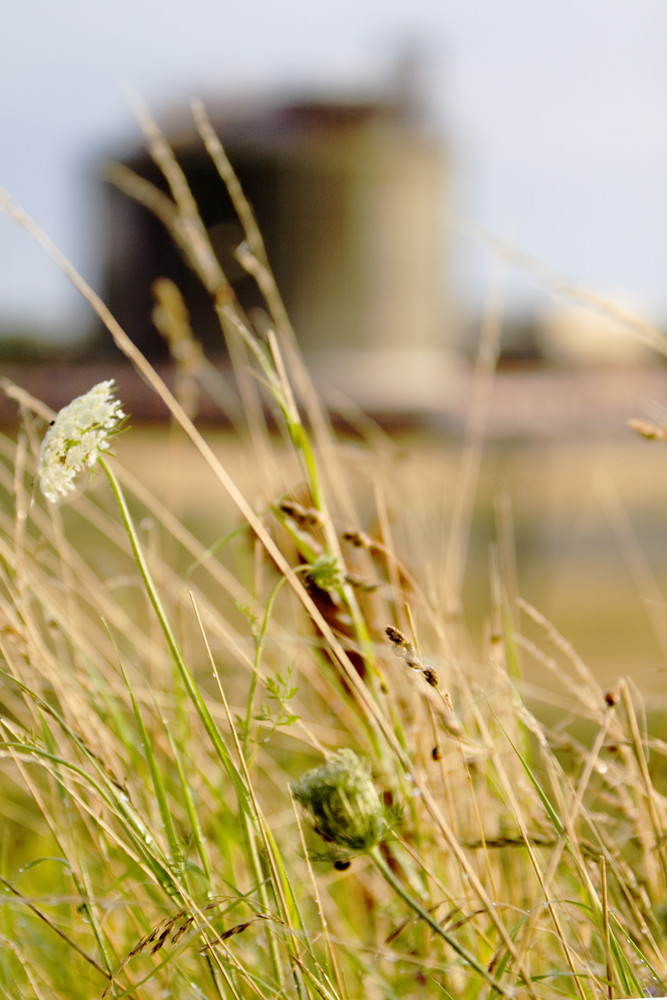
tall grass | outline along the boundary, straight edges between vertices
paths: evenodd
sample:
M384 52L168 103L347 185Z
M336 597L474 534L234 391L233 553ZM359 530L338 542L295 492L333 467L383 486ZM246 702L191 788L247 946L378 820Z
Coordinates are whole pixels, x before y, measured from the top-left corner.
M173 512L110 457L92 487L64 506L45 505L33 483L40 441L53 414L17 386L3 386L21 408L22 428L17 440L2 439L0 759L4 816L0 849L0 995L9 998L173 997L187 998L615 997L666 993L666 808L653 780L664 764L665 743L647 736L629 684L604 692L564 637L515 591L505 536L488 574L493 607L483 659L472 654L459 615L461 583L496 330L490 315L443 580L436 588L428 553L398 553L392 539L392 517L412 518L414 511L392 509L392 480L361 484L351 472L297 351L255 221L202 107L195 106L196 125L246 230L238 258L265 294L266 314L254 326L240 308L215 256L182 172L155 122L141 111L148 148L169 184L168 196L118 167L111 178L158 214L211 295L235 371L244 417L236 431L253 459L256 490L245 494L192 421L197 391L218 392L215 374L199 352L174 289L161 285L159 321L183 366L174 396L95 295L16 205L4 209L41 241L103 320L116 343L168 406L180 444L200 453L202 490L216 491L235 512L214 543L197 538ZM290 785L338 748L351 748L368 762L389 823L378 841L359 851L319 837L291 795ZM527 657L562 677L581 726L544 728L521 698L521 670ZM526 619L538 641L522 637Z

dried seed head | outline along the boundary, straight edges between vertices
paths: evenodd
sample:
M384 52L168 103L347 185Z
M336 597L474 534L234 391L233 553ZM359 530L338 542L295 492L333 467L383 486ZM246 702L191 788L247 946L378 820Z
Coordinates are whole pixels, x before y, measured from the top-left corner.
M423 669L423 674L424 678L431 687L438 688L438 677L436 671L429 667Z
M307 508L295 501L284 499L277 505L277 509L282 513L289 517L298 525L304 527L315 527L322 525L322 516L315 508Z
M402 647L407 646L411 646L409 642L400 630L394 626L390 625L385 628L385 632L390 641L396 646Z
M402 658L408 667L417 671L425 671L422 663L412 644L399 629L394 626L386 626L385 633L394 646L394 653Z
M359 531L347 530L342 533L342 539L357 548L371 548L373 545L373 540L366 533Z

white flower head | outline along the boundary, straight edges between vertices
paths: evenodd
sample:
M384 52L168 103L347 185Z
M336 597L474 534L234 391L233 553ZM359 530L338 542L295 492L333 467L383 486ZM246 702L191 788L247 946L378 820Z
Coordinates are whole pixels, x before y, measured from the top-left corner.
M73 491L75 478L84 467L91 467L110 449L114 434L125 417L119 401L113 398L114 379L97 384L85 394L75 399L60 411L44 437L38 461L37 474L42 493L51 502L56 502L62 497Z

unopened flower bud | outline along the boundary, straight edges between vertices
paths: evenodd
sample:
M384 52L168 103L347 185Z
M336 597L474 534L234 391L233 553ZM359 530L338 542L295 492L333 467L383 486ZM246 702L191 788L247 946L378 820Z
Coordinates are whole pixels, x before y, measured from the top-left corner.
M316 832L326 841L355 852L368 851L383 840L387 832L387 825L382 801L371 779L369 766L350 749L342 749L331 754L324 765L307 772L300 781L290 786L294 797L310 815Z

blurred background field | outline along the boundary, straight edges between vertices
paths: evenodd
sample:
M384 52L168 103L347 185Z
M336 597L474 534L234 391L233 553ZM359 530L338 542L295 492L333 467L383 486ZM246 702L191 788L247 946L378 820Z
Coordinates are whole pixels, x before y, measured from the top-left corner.
M643 368L580 371L500 368L491 391L472 502L473 511L465 544L462 609L447 607L446 582L454 509L466 467L465 426L472 398L471 371L448 372L435 409L416 408L396 412L389 406L375 418L350 403L337 428L345 470L357 496L364 524L338 524L339 530L378 531L374 490L380 488L385 496L394 541L403 561L421 581L428 581L428 594L446 618L461 613L479 656L488 637L491 602L491 561L497 545L506 546L504 571L515 574L516 592L536 607L568 638L601 683L612 688L618 676L629 676L656 709L666 688L667 650L667 458L662 441L646 441L627 426L628 419L649 414L661 419L658 403L667 381L659 363ZM59 376L51 379L49 366L34 369L11 366L5 371L57 408L98 379L115 371L131 421L131 430L116 444L119 460L207 545L213 546L238 527L238 514L187 442L156 416L155 404L146 388L126 370L101 364L57 369ZM204 399L204 435L258 512L299 486L302 474L288 446L276 437L269 450L256 451L246 433L212 421ZM524 655L524 682L538 699L564 693L557 677ZM6 420L15 404L5 398L3 405ZM393 395L385 382L384 400ZM5 431L15 434L10 420Z
M490 440L485 447L471 528L469 555L464 576L463 616L474 645L480 651L488 634L490 610L490 559L493 546L510 530L516 563L517 588L521 596L537 607L570 641L601 683L612 689L619 676L629 676L644 695L664 694L667 678L667 522L665 518L667 459L660 443L643 441L623 426L616 433L551 440ZM446 433L415 431L390 435L378 434L372 448L356 438L342 443L344 462L367 515L365 525L340 525L340 530L359 527L372 533L375 528L373 484L383 484L394 541L404 563L428 586L436 601L445 599L444 574L453 506L461 473L461 441ZM227 509L197 456L165 430L136 427L118 442L118 457L211 546L236 527L232 504ZM249 497L257 497L258 509L300 481L294 463L276 463L274 496L265 495L266 468L258 469L258 457L232 434L213 430L206 436ZM534 698L565 694L557 678L526 656L524 681Z

